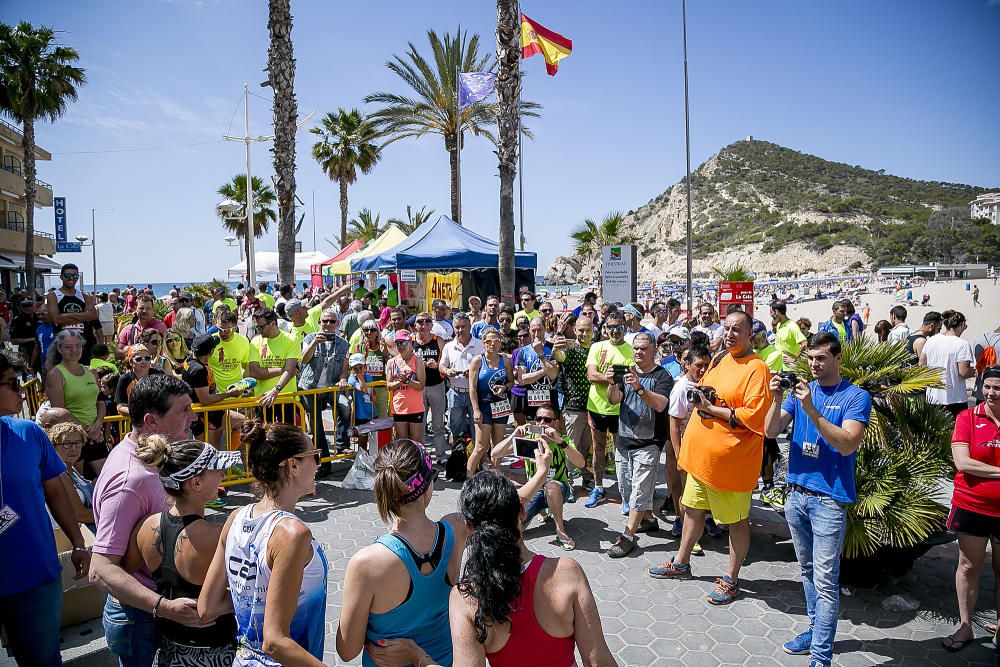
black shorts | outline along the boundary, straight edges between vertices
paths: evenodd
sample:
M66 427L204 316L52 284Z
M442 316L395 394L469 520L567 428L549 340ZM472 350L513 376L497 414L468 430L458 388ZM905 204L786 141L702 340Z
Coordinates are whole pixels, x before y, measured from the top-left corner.
M954 532L971 536L989 538L995 543L1000 543L1000 517L987 515L959 507L953 507L949 515L947 527Z
M88 440L82 449L81 456L82 461L90 463L88 462L98 461L104 459L108 456L108 448L106 444L102 442L97 442Z
M619 419L619 415L604 415L588 410L588 421L591 427L595 430L614 434L618 434Z
M405 414L393 414L393 422L421 424L424 422L424 412L419 413Z

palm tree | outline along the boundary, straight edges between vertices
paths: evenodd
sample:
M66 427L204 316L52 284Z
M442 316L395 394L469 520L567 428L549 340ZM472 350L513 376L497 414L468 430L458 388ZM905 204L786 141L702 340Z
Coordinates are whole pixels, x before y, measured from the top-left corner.
M297 104L294 92L295 62L291 37L292 21L290 10L290 0L269 0L269 12L268 27L270 40L268 51L268 82L273 91L273 119L274 133L273 162L278 205L278 265L280 282L286 284L294 283L295 238L298 230L295 219L295 167L296 151L295 136L297 129Z
M517 166L517 157L520 147L517 135L521 129L519 117L520 95L520 29L518 0L497 0L497 23L496 34L498 73L495 86L497 91L499 141L497 149L500 183L500 209L499 214L498 263L501 297L508 302L513 302L515 285L514 226L514 198L513 189Z
M380 148L376 142L379 137L378 131L373 123L357 109L347 111L340 107L336 113L330 112L320 121L320 126L312 128L310 132L323 138L312 147L312 156L331 180L339 183L340 191L341 226L341 239L347 236L348 208L348 186L356 181L358 170L365 174L369 173L380 159Z
M409 41L406 56L396 56L386 65L411 88L414 96L379 91L365 97L365 102L381 105L380 109L370 116L388 138L383 147L401 139L436 134L443 136L445 148L449 152L451 180L451 214L454 221L462 223L458 197L458 131L459 119L456 101L456 75L458 71L485 71L491 69L489 56L479 54L479 37L476 33L470 37L459 28L454 36L446 34L441 39L434 30L428 30L427 35L432 54L430 61L420 54L414 44ZM497 144L492 128L497 119L498 105L480 101L461 110L461 128ZM526 102L522 105L525 115L537 116L538 104Z
M574 248L575 254L587 260L595 258L600 258L603 246L635 243L637 239L634 235L624 232L622 228L624 216L621 212L616 211L608 214L598 223L588 218L578 225L571 231L570 236L575 242ZM599 268L597 283L601 282Z
M36 28L23 20L15 26L0 23L0 112L22 125L22 146L24 171L25 221L25 274L27 287L33 294L35 287L34 237L34 213L36 193L35 124L36 119L46 119L53 122L64 113L69 102L77 99L77 88L87 82L84 70L72 64L80 59L77 50L56 44L54 28L44 26Z
M435 211L432 209L428 212L425 205L418 211L414 212L411 206L407 205L406 209L407 217L406 221L396 218L390 218L386 224L395 224L408 236L414 232L419 226L428 221Z
M276 214L273 208L276 198L274 190L259 177L252 177L254 208L253 218L254 222L254 239L261 238L268 230L270 224L276 220ZM247 225L245 213L240 218L230 217L220 209L216 209L225 229L243 241L244 255L249 257L249 242L247 236ZM224 184L217 189L217 193L227 199L237 202L246 202L246 174L236 174L230 182Z
M355 240L360 240L364 243L368 243L380 235L384 230L381 225L379 214L373 212L367 208L362 208L359 212L356 218L352 218L349 222L349 228L345 236L341 240L341 247L345 247Z

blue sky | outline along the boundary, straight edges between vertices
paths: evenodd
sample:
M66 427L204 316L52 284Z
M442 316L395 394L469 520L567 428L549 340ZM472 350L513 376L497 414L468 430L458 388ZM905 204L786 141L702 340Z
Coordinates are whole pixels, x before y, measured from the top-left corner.
M695 167L727 144L749 135L823 157L915 178L1000 187L1000 87L1000 0L941 1L748 2L691 0L688 11L692 160ZM39 176L67 198L70 234L90 233L90 208L97 208L98 276L102 283L198 280L221 275L239 259L215 215L216 188L244 168L242 145L218 140L228 129L240 134L242 82L266 98L271 91L258 87L267 58L266 0L108 0L91 2L3 0L0 21L26 20L63 30L62 41L79 49L89 81L62 120L38 127L38 143L55 154L52 163L40 163ZM532 123L538 138L525 146L524 183L526 237L544 270L556 255L569 253L568 231L583 219L641 206L684 176L684 122L680 1L673 0L609 3L592 0L526 0L520 7L530 17L574 40L574 50L555 77L546 77L540 56L524 62L524 95L543 104L543 117ZM458 26L481 35L483 51L495 53L495 5L491 2L381 0L359 3L292 0L299 109L302 114L362 105L364 95L377 90L406 91L384 64L411 41L426 53L426 28L452 32ZM392 144L375 170L350 188L351 214L366 205L386 217L404 217L406 204L449 212L448 159L439 136ZM498 182L495 156L486 140L471 138L463 152L463 208L466 225L488 237L497 238ZM298 145L298 192L308 215L299 237L305 250L313 249L313 192L318 251L336 252L324 239L339 233L338 192L308 155L313 136L302 130ZM252 133L270 134L270 104L251 96ZM254 173L271 175L268 145L258 145L253 152ZM53 232L52 208L35 217L39 230ZM197 143L183 149L89 153ZM258 242L258 249L275 249L275 232ZM85 273L90 269L89 252L77 257Z

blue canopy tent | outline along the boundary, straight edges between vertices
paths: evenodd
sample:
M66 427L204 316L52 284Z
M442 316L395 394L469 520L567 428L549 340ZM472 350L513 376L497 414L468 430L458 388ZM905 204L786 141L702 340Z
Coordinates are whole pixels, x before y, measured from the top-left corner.
M352 272L383 271L395 271L401 269L441 270L447 269L454 270L496 269L498 261L498 244L479 235L456 223L443 214L436 221L422 225L402 242L381 254L350 262ZM515 269L537 270L537 257L534 252L515 252Z

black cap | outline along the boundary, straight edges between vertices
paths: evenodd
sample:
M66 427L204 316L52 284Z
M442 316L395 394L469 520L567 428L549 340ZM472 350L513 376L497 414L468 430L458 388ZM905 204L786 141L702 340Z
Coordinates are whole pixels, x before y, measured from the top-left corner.
M196 356L204 356L212 353L212 352L219 343L219 339L212 335L208 334L202 334L194 339L191 349L192 353Z

